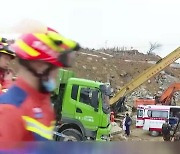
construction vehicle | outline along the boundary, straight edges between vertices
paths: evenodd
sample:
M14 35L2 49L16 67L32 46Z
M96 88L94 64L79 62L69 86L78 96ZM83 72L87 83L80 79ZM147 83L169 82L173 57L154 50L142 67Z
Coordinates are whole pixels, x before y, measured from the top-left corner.
M146 70L139 75L133 80L125 85L115 94L110 99L110 103L112 110L116 113L121 109L124 104L125 99L125 95L126 96L132 92L135 89L148 80L164 69L172 63L178 59L179 59L180 55L180 47L175 50L162 59L157 62L157 63Z
M68 136L68 138L64 137L60 135L55 135L54 138L57 141L69 141L69 138L71 138L71 141L83 141L88 140L105 141L109 140L111 127L110 120L110 108L109 103L110 87L108 84L89 80L84 79L76 78L74 72L66 70L61 69L59 70L58 83L59 87L56 89L52 95L52 102L53 102L57 120L55 132L63 134L64 136Z
M155 99L146 98L148 99L142 98L137 98L139 99L135 99L133 106L136 110L138 107L138 106L143 105L155 105Z
M180 90L180 83L174 83L168 87L162 94L158 99L158 96L155 100L155 104L170 105L176 105L174 101L172 104L172 100L174 93Z
M161 95L162 96L158 96L156 95L154 99L139 99L135 100L135 107L137 107L139 105L154 105L158 104L167 105L176 105L176 102L174 101L172 101L172 99L174 95L174 93L180 90L180 83L174 83L170 85Z

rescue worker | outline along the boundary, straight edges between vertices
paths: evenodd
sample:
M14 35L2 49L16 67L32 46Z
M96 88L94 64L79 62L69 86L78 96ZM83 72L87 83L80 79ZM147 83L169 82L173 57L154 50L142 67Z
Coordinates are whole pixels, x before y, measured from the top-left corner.
M19 64L19 68L18 77L14 85L5 93L0 96L0 141L34 141L53 140L53 131L55 122L55 118L53 110L51 105L50 98L50 92L56 88L56 78L58 70L58 67L66 67L70 66L74 58L74 51L79 49L79 45L75 42L71 40L65 38L55 31L51 29L44 33L34 33L24 34L12 44L12 48L15 52L17 56Z
M6 43L2 43L6 41L5 40L0 38L0 40L3 42L0 42L0 93L2 92L6 92L8 88L12 85L13 79L13 71L10 69L8 69L9 64L11 61L11 60L15 58L15 54L9 49L9 45Z
M126 125L125 127L126 116L124 116L122 123L122 128L124 132L124 136L126 133Z
M127 136L131 135L130 134L130 125L132 124L132 120L129 115L130 114L126 113L125 124L125 128L126 126L125 131Z
M15 42L14 41L13 39L9 39L2 37L0 37L0 42L3 43L11 44Z
M164 141L170 141L171 140L171 136L170 132L172 129L170 123L169 125L169 121L167 118L164 124L163 122L162 129L162 133Z
M175 117L177 120L176 124L173 126L172 131L173 129L173 133L172 137L174 140L175 141L180 141L180 112L177 112L175 115Z
M2 37L0 37L0 42L5 43L7 43L8 40L6 38Z

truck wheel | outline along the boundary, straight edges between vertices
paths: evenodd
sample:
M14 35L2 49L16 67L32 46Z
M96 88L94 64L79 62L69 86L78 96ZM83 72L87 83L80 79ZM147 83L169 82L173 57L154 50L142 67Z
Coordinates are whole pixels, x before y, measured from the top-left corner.
M154 137L157 137L160 133L156 131L150 131L150 135Z
M57 141L66 141L64 142L71 141L75 142L78 141L83 141L83 137L81 133L77 130L75 129L73 129L69 128L71 129L66 129L61 132L63 134L67 136L68 137L58 137L57 135L56 140Z

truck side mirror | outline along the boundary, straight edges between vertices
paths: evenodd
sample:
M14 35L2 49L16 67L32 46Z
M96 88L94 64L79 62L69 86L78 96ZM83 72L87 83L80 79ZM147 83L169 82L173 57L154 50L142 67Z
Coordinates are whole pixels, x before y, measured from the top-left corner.
M98 93L100 93L96 90L94 91L92 91L91 105L91 106L95 108L94 109L97 113L98 111Z
M100 85L100 88L101 92L105 93L105 95L110 96L111 94L111 87L107 85Z

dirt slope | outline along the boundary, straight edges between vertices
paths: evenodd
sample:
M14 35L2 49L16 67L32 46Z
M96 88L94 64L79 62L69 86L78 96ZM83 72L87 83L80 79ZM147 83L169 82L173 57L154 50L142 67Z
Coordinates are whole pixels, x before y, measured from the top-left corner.
M81 51L77 54L76 61L74 65L71 69L71 70L75 71L77 76L83 78L107 82L107 78L108 80L109 78L113 88L118 88L118 89L130 81L139 74L145 70L149 67L153 65L153 64L148 63L148 61L157 61L161 58L159 56L151 55L140 53L136 50L129 51L125 51L113 52L111 48L111 50L97 50L99 51L90 50L86 49ZM151 80L151 84L146 83L142 84L144 85L153 93L157 92L159 90L159 86L155 80L155 76ZM180 69L177 69L169 67L164 70L168 73L178 78L180 77Z

